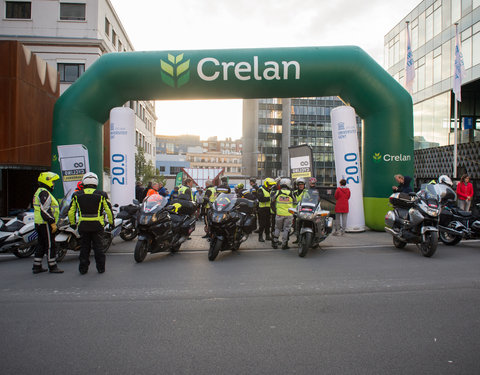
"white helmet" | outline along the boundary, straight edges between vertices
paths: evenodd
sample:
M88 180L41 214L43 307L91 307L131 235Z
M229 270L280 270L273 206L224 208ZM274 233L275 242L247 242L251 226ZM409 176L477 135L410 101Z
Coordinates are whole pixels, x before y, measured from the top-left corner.
M285 186L289 188L291 188L291 180L287 178L282 178L280 181L280 186Z
M85 173L82 179L83 186L92 185L96 187L98 184L98 178L96 174L92 172Z
M444 175L441 175L438 180L438 183L443 184L445 184L451 187L453 184L451 180L448 176Z

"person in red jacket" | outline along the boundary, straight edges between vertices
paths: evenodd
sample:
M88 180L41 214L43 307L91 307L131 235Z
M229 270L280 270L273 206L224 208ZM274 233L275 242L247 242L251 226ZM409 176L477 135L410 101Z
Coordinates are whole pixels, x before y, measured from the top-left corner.
M346 180L342 179L340 182L340 186L336 189L335 194L336 203L335 208L336 215L335 226L335 231L332 235L344 235L347 224L347 218L349 210L349 206L348 201L351 194L349 189L346 185Z
M458 200L458 206L461 210L468 211L470 210L470 207L473 196L473 186L470 182L470 179L468 175L464 174L461 178L461 181L457 185L456 191Z

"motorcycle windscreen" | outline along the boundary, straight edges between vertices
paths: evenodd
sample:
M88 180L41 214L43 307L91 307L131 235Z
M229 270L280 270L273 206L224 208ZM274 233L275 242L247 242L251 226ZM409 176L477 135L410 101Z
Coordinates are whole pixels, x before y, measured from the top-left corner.
M221 193L216 199L213 205L213 209L216 211L225 212L232 211L237 199L236 195L231 193L229 194L225 193Z
M143 203L143 209L146 213L154 211L158 211L165 207L167 204L168 200L164 197L158 194L154 194L146 198L144 202Z

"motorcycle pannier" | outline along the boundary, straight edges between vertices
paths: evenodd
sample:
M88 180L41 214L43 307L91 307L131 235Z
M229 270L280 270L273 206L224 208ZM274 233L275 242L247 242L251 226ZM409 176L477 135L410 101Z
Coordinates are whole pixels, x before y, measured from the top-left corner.
M412 197L407 193L393 193L389 198L390 202L394 207L405 208L407 209L413 206L414 201L414 197Z

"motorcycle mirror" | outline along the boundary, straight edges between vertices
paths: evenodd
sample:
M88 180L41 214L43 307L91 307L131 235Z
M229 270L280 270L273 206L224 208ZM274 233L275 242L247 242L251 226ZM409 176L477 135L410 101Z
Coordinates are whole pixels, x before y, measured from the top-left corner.
M133 199L133 204L138 205L140 204L138 200L137 199Z

